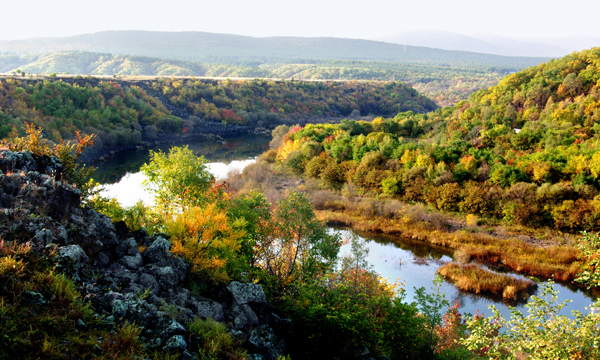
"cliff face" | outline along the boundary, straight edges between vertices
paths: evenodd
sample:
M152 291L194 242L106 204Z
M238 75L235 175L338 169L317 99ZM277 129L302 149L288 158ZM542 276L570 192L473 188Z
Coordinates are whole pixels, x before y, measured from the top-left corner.
M35 158L28 152L0 151L0 238L7 242L30 243L33 252L52 253L58 269L75 283L82 298L89 302L105 326L113 327L125 322L134 323L142 329L140 337L148 349L178 352L190 360L201 339L190 335L184 326L198 317L209 318L226 323L230 334L239 340L247 350L270 360L285 353L285 344L282 337L290 326L290 321L280 318L266 301L265 295L260 285L235 282L213 293L200 295L194 294L182 286L189 267L181 258L174 257L169 251L170 243L167 236L159 234L150 237L144 230L130 232L124 223L113 224L109 218L82 204L79 190L70 185L58 181L54 178L63 168L56 158Z

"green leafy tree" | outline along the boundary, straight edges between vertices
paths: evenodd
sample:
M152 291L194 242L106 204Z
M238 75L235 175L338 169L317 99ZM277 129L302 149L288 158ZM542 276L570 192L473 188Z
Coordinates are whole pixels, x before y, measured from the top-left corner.
M292 191L287 197L279 201L274 212L274 221L269 236L257 244L257 251L258 263L267 273L276 278L281 286L286 286L300 280L304 280L330 269L335 263L340 244L339 234L329 234L322 222L317 220L312 207L312 201L308 196L297 191Z
M206 166L206 159L202 156L198 157L185 145L184 147L172 147L168 154L151 151L151 157L150 162L143 165L141 170L147 178L143 183L146 188L155 194L157 206L165 213L172 213L178 209L194 206L200 206L206 204L210 197L209 191L215 179Z

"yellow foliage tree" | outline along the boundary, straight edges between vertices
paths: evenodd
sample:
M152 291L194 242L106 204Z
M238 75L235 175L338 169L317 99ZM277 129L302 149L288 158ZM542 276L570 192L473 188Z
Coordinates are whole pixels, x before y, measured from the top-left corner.
M281 162L282 162L288 157L290 153L299 149L300 147L300 141L296 140L293 141L288 139L287 138L277 152L277 160Z
M175 254L183 257L191 266L192 273L219 283L225 282L230 279L229 275L236 265L236 252L240 247L240 240L245 234L243 228L246 223L242 220L228 221L226 213L216 207L214 203L204 208L193 207L166 222L165 226L167 233L172 236L172 246L171 251Z

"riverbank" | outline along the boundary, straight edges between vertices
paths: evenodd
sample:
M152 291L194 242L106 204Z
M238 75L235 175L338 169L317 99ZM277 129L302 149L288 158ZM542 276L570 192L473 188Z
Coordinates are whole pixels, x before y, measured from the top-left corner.
M511 270L521 274L554 280L575 285L574 280L582 268L582 263L579 259L579 252L576 247L578 236L559 232L548 228L536 229L519 226L506 226L489 219L465 218L458 214L445 213L431 209L421 204L410 204L391 199L377 199L359 195L352 186L346 186L338 191L321 189L317 181L313 179L304 180L291 175L276 168L275 162L272 152L261 155L255 164L250 165L241 173L231 174L227 181L233 192L245 192L256 190L264 192L270 201L275 201L294 188L307 193L311 196L317 217L328 224L346 226L354 230L391 234L452 249L454 259L459 259L463 263L473 262L492 266L496 268Z

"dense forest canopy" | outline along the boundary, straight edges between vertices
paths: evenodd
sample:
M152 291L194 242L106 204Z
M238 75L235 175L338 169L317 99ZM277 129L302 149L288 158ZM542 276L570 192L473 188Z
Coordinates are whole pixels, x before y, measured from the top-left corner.
M240 78L263 78L309 80L358 80L401 81L406 82L441 106L452 105L466 98L473 91L495 85L505 75L511 72L520 70L524 66L504 67L500 65L478 64L445 66L433 64L364 61L352 60L330 60L286 59L282 60L264 59L250 61L241 59L236 61L224 58L212 58L203 63L125 55L114 55L101 53L79 52L59 52L55 53L28 55L0 55L0 72L36 74L65 74L174 76L194 76Z
M368 122L345 121L338 125L311 125L290 130L279 152L279 160L292 170L313 177L334 188L351 181L365 191L397 197L410 201L425 202L439 209L502 219L509 223L536 225L552 224L563 230L600 230L600 140L598 136L600 117L600 48L594 48L539 65L508 76L496 86L475 93L466 101L426 114L406 112L391 118Z
M46 136L53 141L73 138L77 129L87 134L98 133L97 147L105 145L109 147L134 145L146 140L154 140L159 133L185 134L209 121L258 127L268 127L301 119L347 117L351 112L378 115L391 115L401 111L411 110L424 112L437 108L434 103L407 85L400 83L353 82L345 83L328 82L272 81L255 80L251 81L181 80L162 79L135 83L99 80L91 78L76 77L68 82L59 80L49 81L8 79L0 81L0 138L13 137L23 134L23 123L28 122L44 129ZM178 109L185 115L174 116L168 107Z

